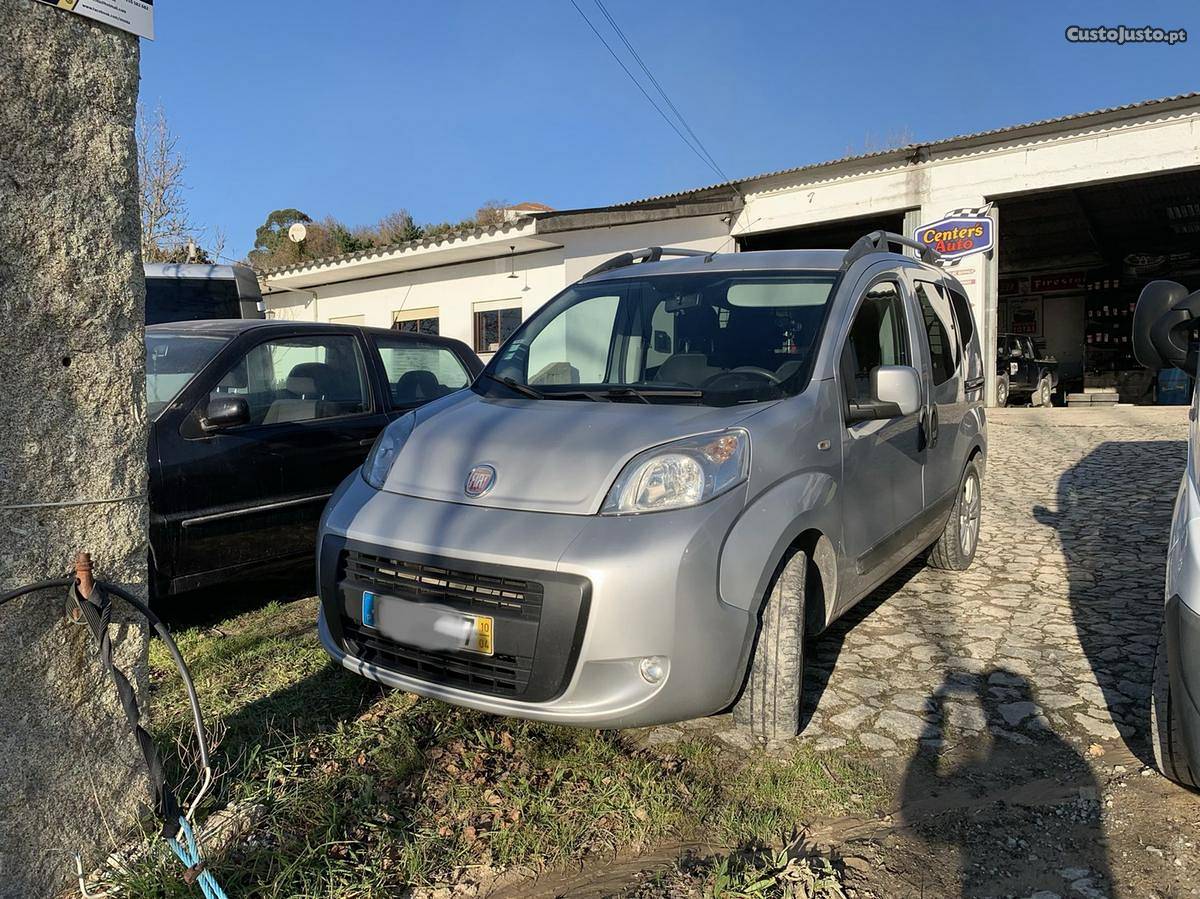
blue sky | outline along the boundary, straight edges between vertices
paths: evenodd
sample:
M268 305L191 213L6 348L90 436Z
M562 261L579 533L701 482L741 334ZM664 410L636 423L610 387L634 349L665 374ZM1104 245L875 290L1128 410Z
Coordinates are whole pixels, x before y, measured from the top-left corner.
M156 42L143 41L142 103L163 105L188 161L188 204L197 222L227 232L227 254L240 257L252 246L254 230L272 209L295 206L317 219L331 213L349 224L369 223L402 206L420 221L461 220L488 199L541 201L558 208L602 205L707 184L719 180L673 133L622 72L567 0L406 2L303 0L161 0L156 5ZM883 4L605 0L608 9L725 172L735 178L839 156L901 132L926 140L1200 89L1200 3ZM1072 45L1063 36L1069 25L1120 24L1186 28L1192 40L1182 45ZM620 46L591 0L577 2L615 46Z

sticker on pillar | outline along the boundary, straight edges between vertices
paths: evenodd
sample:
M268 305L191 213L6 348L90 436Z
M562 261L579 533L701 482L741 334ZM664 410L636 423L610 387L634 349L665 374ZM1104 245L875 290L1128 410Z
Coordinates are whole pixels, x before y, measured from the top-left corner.
M153 0L39 0L39 2L76 13L148 39L154 39L153 16Z
M948 212L944 218L918 227L914 236L917 241L938 253L945 264L951 265L968 256L989 251L995 247L995 226L988 213L991 207L990 203L984 207L959 209Z

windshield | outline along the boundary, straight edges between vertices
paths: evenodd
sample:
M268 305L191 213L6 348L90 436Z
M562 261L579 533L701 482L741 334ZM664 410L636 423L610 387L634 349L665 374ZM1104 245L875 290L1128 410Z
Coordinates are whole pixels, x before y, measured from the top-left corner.
M147 416L152 420L174 399L195 374L201 370L220 350L229 341L227 337L153 333L146 331L146 352Z
M480 393L558 399L639 402L684 402L720 405L776 399L798 393L807 383L811 358L837 276L835 272L715 272L652 276L575 285L558 296L523 325L496 356L474 388Z

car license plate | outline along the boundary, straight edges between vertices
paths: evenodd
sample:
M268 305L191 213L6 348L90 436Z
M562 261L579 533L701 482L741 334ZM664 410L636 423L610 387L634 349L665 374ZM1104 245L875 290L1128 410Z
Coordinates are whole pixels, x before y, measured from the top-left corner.
M438 651L466 651L489 656L494 655L495 621L491 616L465 614L442 606L414 603L365 591L362 595L362 622L365 627L371 628L400 643Z

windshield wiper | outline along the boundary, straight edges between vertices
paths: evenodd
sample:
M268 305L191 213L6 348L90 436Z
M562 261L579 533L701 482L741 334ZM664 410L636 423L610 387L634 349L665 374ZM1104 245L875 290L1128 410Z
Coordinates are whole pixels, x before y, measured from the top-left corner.
M622 386L608 389L604 392L611 397L630 397L650 405L652 398L688 399L701 400L704 396L704 391L696 388L662 387L636 387Z
M530 398L542 400L546 398L544 394L537 390L510 377L502 377L493 375L485 371L481 373L482 377L505 386L514 391L522 394Z

